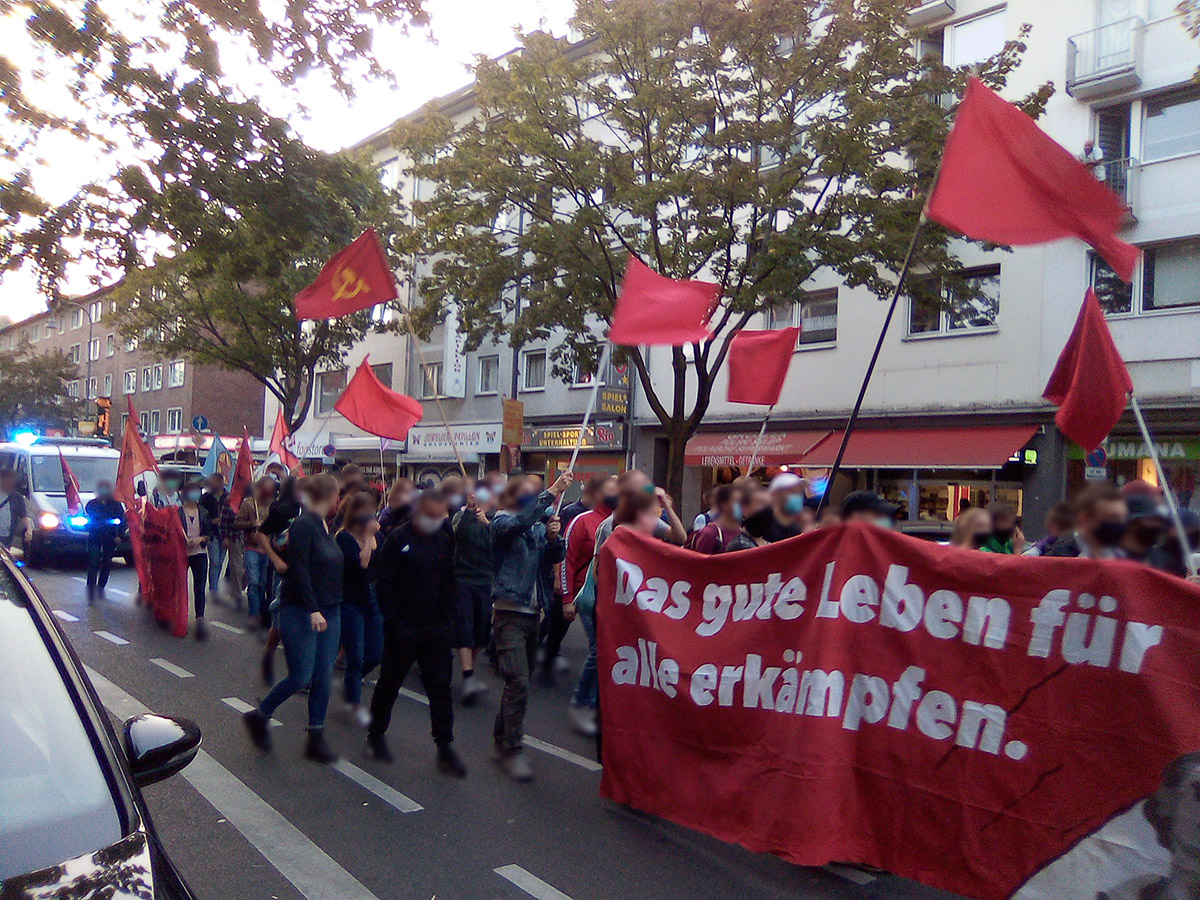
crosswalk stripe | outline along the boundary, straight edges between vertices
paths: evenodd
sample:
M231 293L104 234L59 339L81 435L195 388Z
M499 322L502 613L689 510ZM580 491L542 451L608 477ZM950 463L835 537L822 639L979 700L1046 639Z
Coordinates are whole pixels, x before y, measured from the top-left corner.
M234 626L228 624L214 619L210 619L209 622L213 627L235 634L244 634L244 629Z
M129 644L129 641L105 630L97 630L92 632L97 636L115 645L121 646Z
M250 712L255 707L249 703L237 697L225 697L220 701L240 713ZM268 722L273 727L281 727L283 723L272 717Z
M411 813L420 811L424 808L415 801L368 773L343 759L339 759L330 766L402 813Z
M52 611L54 616L65 622L78 622L79 618L65 611L56 609Z
M525 734L523 741L529 747L551 755L580 767L588 771L597 772L602 770L601 764L596 761L574 753L566 749Z
M512 864L494 869L494 873L507 880L521 890L537 900L571 900L570 897L529 872L518 865Z
M195 676L188 671L162 658L151 658L149 662L180 678L191 678Z

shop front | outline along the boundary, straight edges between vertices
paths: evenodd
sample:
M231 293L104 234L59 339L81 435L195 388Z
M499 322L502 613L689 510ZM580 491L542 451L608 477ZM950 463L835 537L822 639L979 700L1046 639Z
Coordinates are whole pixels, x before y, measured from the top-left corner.
M1079 445L1069 444L1067 448L1067 484L1072 495L1092 481L1115 481L1119 486L1138 478L1159 486L1159 478L1148 446L1139 433L1113 434L1098 450L1087 453ZM1180 507L1200 512L1200 494L1197 490L1197 482L1200 477L1200 429L1172 435L1169 428L1155 428L1152 423L1151 430L1168 485L1174 493Z
M449 427L432 425L415 426L410 430L404 449L395 456L398 469L419 484L426 481L439 482L445 477L459 473L458 457L469 475L478 476L498 467L503 425L500 421L471 424L454 424Z
M542 425L526 424L521 447L522 467L528 473L541 474L551 481L568 468L573 451L579 442L580 450L574 473L580 485L592 474L616 474L625 469L625 450L624 431L620 422L600 421L588 425L580 442L581 425ZM569 499L579 492L577 488L569 495Z

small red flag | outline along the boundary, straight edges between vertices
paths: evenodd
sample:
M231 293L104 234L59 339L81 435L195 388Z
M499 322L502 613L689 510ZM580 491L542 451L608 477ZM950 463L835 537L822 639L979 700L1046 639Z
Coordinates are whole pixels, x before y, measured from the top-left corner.
M370 367L368 359L364 359L335 405L335 409L349 421L371 434L381 437L402 440L406 438L411 427L423 418L423 406L412 398L389 389L383 385Z
M362 235L330 259L312 283L296 295L293 302L297 319L326 319L340 317L398 297L393 274L389 266L382 246L374 229L367 229Z
M278 455L280 462L290 470L299 464L300 460L291 451L288 445L290 434L282 408L279 407L269 444L269 452Z
M1056 417L1057 426L1064 434L1088 451L1100 445L1121 417L1133 388L1132 382L1124 362L1113 341L1095 292L1089 288L1073 330L1060 356L1043 394L1046 399L1059 407Z
M801 330L798 326L774 330L752 331L744 330L735 335L730 346L728 402L773 406L778 402Z
M1125 200L1096 178L1095 173L1037 127L1034 120L975 79L971 80L946 143L940 174L927 207L928 217L971 238L1006 245L1031 245L1074 236L1089 243L1124 281L1129 283L1140 251L1116 236L1127 213Z
M237 459L230 488L230 506L235 512L239 510L241 503L250 487L253 477L253 465L251 443L247 430L244 426L243 439L238 451Z
M82 511L83 506L80 494L80 486L78 481L67 461L60 445L58 449L63 479L67 513L69 515L77 515Z
M652 345L678 346L705 341L712 337L708 322L721 297L721 285L699 281L678 281L655 273L635 256L631 255L620 295L617 300L608 338L615 344L627 346Z
M130 396L128 400L128 417L124 430L121 453L114 490L114 496L123 502L127 509L133 509L137 499L134 480L137 475L150 471L157 473L157 467L152 453L140 435L137 415Z

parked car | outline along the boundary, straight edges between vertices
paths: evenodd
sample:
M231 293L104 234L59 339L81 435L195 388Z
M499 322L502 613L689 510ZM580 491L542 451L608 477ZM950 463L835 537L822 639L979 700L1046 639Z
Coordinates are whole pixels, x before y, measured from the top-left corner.
M148 900L196 900L193 893L165 853L147 811L140 789L177 773L195 757L202 737L194 722L157 715L136 716L124 724L123 742L118 740L85 671L47 605L9 557L0 550L0 896L8 900L77 897L136 897Z
M16 469L21 489L27 497L29 514L33 522L34 533L26 552L26 562L35 568L49 559L86 551L87 521L83 515L68 515L60 451L79 483L81 500L85 504L93 498L96 485L101 480L115 481L120 455L106 440L87 438L49 437L30 442L0 442L0 468ZM122 541L114 554L132 564L132 555L127 541Z

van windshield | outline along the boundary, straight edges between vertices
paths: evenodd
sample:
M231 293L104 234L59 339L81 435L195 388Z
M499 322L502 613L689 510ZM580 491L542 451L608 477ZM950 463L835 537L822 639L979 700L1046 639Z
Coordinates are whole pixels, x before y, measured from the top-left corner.
M67 455L66 459L83 492L94 492L97 482L102 480L115 481L119 457ZM52 493L63 493L65 489L61 464L58 454L32 454L30 460L32 471L32 489L37 492Z

